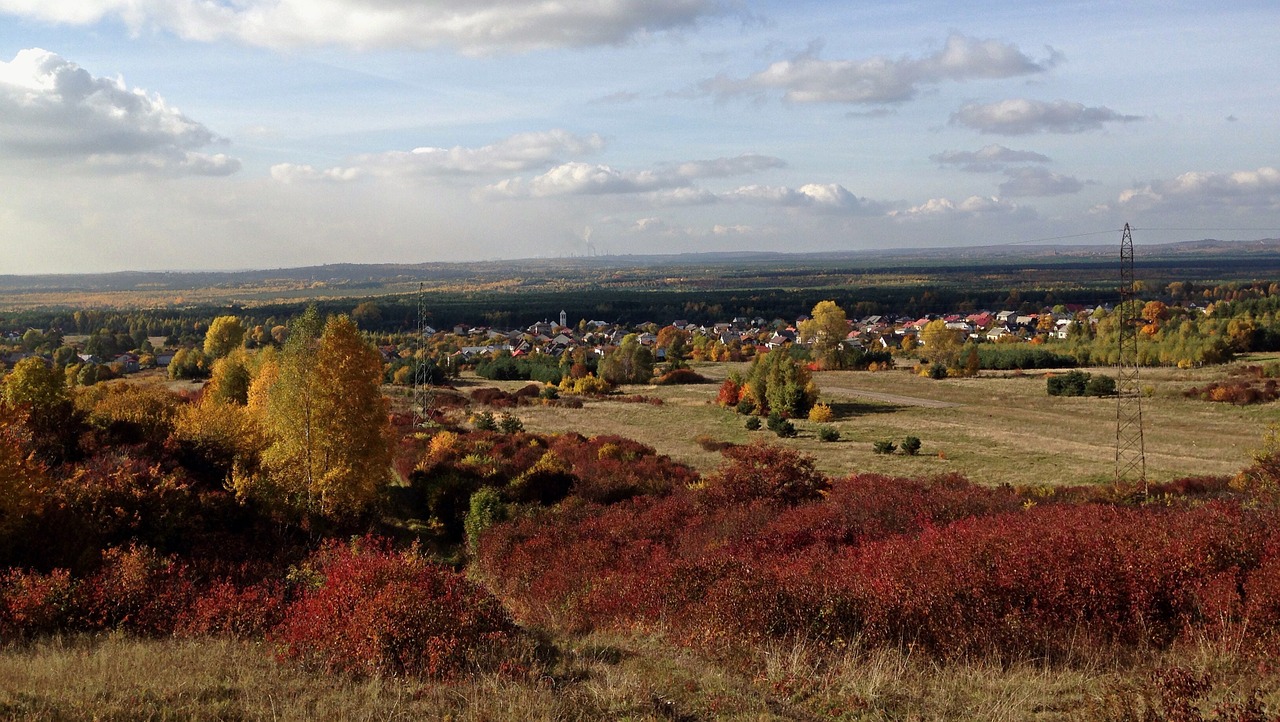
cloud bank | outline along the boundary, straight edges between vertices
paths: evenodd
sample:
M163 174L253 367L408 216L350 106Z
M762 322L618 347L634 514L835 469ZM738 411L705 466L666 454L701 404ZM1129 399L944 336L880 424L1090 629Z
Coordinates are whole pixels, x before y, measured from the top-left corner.
M11 62L0 62L0 152L10 157L78 164L83 168L108 173L140 172L180 175L228 175L240 169L240 161L222 154L204 154L197 149L225 142L206 127L167 105L160 96L127 87L122 79L94 77L88 71L54 53L36 48L19 51Z
M997 197L987 197L974 195L958 202L945 198L935 198L913 207L889 212L890 217L905 220L944 217L953 218L1022 215L1029 214L1029 210Z
M1273 167L1262 167L1252 171L1220 172L1186 172L1170 180L1152 181L1145 185L1123 191L1118 200L1122 206L1139 210L1166 208L1184 210L1189 207L1231 209L1237 210L1280 209L1280 170Z
M271 168L272 177L282 182L323 181L353 181L367 176L413 178L494 175L545 168L557 163L559 157L599 152L604 146L604 139L596 134L581 136L562 129L548 131L520 133L486 146L475 148L456 146L451 148L421 147L408 151L394 151L356 156L349 166L319 169L309 165L277 164Z
M702 83L702 91L722 97L780 91L785 100L795 103L886 104L903 102L915 98L922 86L979 79L999 79L1043 73L1055 65L1059 58L1052 50L1048 58L1037 62L1013 45L991 40L980 40L960 34L952 34L941 49L934 54L918 58L877 56L860 60L824 60L817 57L817 49L812 49L789 60L779 61L743 80L720 76Z
M522 52L550 48L616 45L661 32L693 26L700 20L726 12L721 0L399 0L239 0L213 3L207 0L0 0L0 12L51 23L89 25L108 20L123 22L134 33L160 30L188 40L207 41L231 39L252 45L278 49L329 45L365 49L452 47L469 54Z
M1020 135L1039 133L1079 133L1102 128L1105 123L1119 122L1124 123L1145 120L1142 116L1124 115L1104 106L1088 107L1080 103L1063 100L1048 102L1026 99L1008 99L990 104L971 103L963 106L951 116L951 124L968 127L985 134Z

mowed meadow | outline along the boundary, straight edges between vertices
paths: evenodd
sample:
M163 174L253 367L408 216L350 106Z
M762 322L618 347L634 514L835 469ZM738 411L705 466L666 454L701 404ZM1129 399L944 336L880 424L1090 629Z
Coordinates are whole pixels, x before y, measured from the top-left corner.
M625 393L661 400L661 405L587 400L582 409L530 406L513 410L530 430L546 433L614 434L636 439L700 470L711 470L721 463L720 455L701 446L700 439L734 443L768 440L812 454L822 472L834 475L869 472L915 477L957 472L979 484L1060 484L1105 483L1114 479L1117 400L1113 397L1053 397L1046 394L1046 371L1019 373L984 371L978 377L935 380L900 369L885 371L825 371L814 374L821 401L832 408L841 440L822 443L815 433L819 424L796 420L798 437L781 441L766 429L748 431L743 417L715 404L716 386L732 372L745 370L746 364L714 363L695 367L714 384L627 387ZM1239 406L1227 403L1209 403L1183 395L1188 389L1229 378L1229 365L1194 369L1151 368L1141 370L1143 423L1148 478L1159 482L1187 476L1235 474L1257 448L1268 425L1280 419L1270 405ZM879 440L900 441L911 434L922 440L918 456L875 454L872 443ZM517 390L523 382L496 382L472 377L464 379L463 391L488 386ZM1239 360L1241 365L1274 361L1276 356L1259 354ZM1115 374L1111 368L1084 369L1099 374Z

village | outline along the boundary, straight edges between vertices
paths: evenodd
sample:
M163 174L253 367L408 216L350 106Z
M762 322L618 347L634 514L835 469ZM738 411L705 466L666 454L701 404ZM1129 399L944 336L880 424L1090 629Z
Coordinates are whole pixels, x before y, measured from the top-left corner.
M738 317L714 324L694 324L678 318L665 327L652 323L625 325L587 319L569 327L568 314L562 310L558 323L544 320L522 329L505 330L458 325L444 332L428 327L424 330L454 363L471 363L504 351L514 357L539 353L558 358L568 351L584 348L598 355L619 344L627 334L635 333L640 344L653 347L656 359L665 359L666 345L659 341L663 328L672 328L689 336L696 360L728 360L713 358L702 350L711 345L739 355L743 349L767 350L804 343L797 329L810 318L805 314L793 320ZM1108 305L1090 309L1076 304L1036 313L1021 313L1009 310L913 317L881 315L845 320L849 330L843 343L850 348L872 351L907 352L921 344L920 331L931 322L941 319L949 330L976 342L1013 342L1067 338L1074 326L1096 322L1097 311L1109 311Z

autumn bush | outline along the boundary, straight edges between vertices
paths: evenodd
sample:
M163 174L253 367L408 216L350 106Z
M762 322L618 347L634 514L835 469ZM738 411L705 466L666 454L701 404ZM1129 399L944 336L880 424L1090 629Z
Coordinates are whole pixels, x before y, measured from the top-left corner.
M53 633L68 628L75 611L75 582L66 569L56 569L48 573L14 568L0 575L0 640L15 640Z
M788 448L759 443L742 446L735 446L722 451L728 462L705 479L705 489L708 496L719 502L739 502L761 498L779 501L788 504L795 504L816 499L830 486L830 481L816 469L814 459Z
M197 592L175 622L177 634L187 636L225 636L250 639L260 638L282 621L286 602L286 585L280 580L268 578L256 582L243 584L227 579L218 579Z
M727 378L721 385L717 393L717 402L720 406L731 407L737 406L740 400L741 394L741 388L738 382L731 378Z
M519 664L522 634L496 598L455 571L429 562L414 550L395 552L387 542L367 537L351 543L329 542L295 573L304 590L285 612L284 620L273 634L282 658L310 667L356 675L401 675L447 679L480 670L511 669Z
M1184 392L1184 396L1208 401L1246 405L1271 402L1280 398L1280 390L1275 379L1268 379L1260 386L1249 380L1240 381L1214 382L1202 387L1193 387Z
M698 476L691 468L656 453L653 448L623 437L605 435L589 438L574 433L544 436L519 432L508 434L489 432L454 433L445 431L434 434L427 451L408 475L412 488L419 492L425 513L441 524L448 541L461 543L471 495L486 486L494 486L506 501L521 504L551 505L571 495L590 502L608 504L640 495L665 495L675 488L691 484Z
M822 424L830 423L834 419L834 414L830 406L826 404L816 404L809 410L808 417L809 421Z
M472 401L496 408L511 408L519 404L518 398L514 395L497 388L486 387L477 389L471 392L470 397Z
M80 617L78 626L89 629L122 629L145 635L160 635L172 633L176 621L194 596L194 586L186 567L180 560L160 555L146 546L132 544L126 547L113 547L104 551L102 563L96 572L82 581L77 592L77 606Z
M708 379L692 369L680 368L668 372L659 377L655 382L658 385L695 384L709 383Z

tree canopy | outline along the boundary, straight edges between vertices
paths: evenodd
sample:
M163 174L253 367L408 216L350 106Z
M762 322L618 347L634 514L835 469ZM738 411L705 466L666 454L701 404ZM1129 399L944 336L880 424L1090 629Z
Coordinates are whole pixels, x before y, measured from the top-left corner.
M270 442L263 456L263 474L247 480L250 492L262 493L288 505L338 518L359 514L369 506L389 477L392 452L387 400L379 392L383 371L381 355L359 335L356 325L346 316L330 317L317 336L318 313L312 308L293 324L278 367L264 365L259 374L276 377L267 389L256 383L247 393L251 408L260 408L260 420ZM265 392L265 406L258 398Z
M844 347L843 343L849 331L846 314L844 310L833 301L825 300L818 303L813 307L810 319L801 322L798 328L800 339L803 343L811 344L813 357L821 361L828 368L842 368L846 365L844 356L841 352Z
M215 318L211 323L205 337L203 350L206 355L216 359L224 357L243 344L246 333L246 329L238 317L228 315Z

